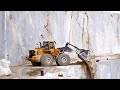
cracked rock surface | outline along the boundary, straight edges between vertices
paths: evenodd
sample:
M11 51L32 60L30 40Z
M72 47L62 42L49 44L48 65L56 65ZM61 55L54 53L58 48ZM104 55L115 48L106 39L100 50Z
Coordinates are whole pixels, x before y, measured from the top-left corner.
M12 66L13 65L20 65L28 63L29 62L25 60L25 56L28 55L28 50L37 47L36 43L41 42L44 40L55 40L56 42L56 48L65 46L66 42L68 42L82 49L89 49L90 51L91 60L94 60L93 56L95 56L97 60L98 59L102 59L103 61L95 64L95 78L120 78L119 70L119 66L120 50L120 15L118 14L105 12L103 11L65 11L16 11L7 11L5 17L5 12L0 10L0 59L4 58L10 61ZM33 69L26 69L22 68L22 66L17 67L19 68L17 68L11 67L13 72L11 76L5 77L8 78L13 78L15 79L19 77L20 78L41 78L38 73L38 69L33 72ZM76 54L73 51L72 53L68 53L73 60L78 59ZM105 58L110 58L113 57L114 61L104 61ZM114 56L103 56L109 54ZM21 71L28 72L27 75ZM51 77L48 77L49 73L45 76L49 78ZM72 75L76 73L74 73L67 73ZM38 75L38 77L34 77L34 75ZM84 74L83 76L79 77L85 78ZM66 77L70 75L64 74L66 75ZM19 71L16 73L17 69ZM79 76L75 75L75 77ZM19 67L21 68L20 70ZM81 71L84 72L86 71ZM31 75L30 77L28 76Z
M120 25L120 15L115 13L112 14L107 12L101 11L65 11L16 11L7 11L6 14L6 20L5 17L5 12L1 10L0 15L0 21L1 19L0 26L0 42L0 58L5 58L11 61L12 65L20 65L28 63L25 59L25 56L28 55L28 51L29 49L33 49L38 46L35 44L37 43L44 40L55 40L56 42L56 48L65 46L66 42L68 42L80 48L89 49L90 51L90 56L97 56L107 54L115 54L120 52L120 31L119 33ZM72 58L76 58L77 56L74 52L69 54ZM6 27L6 32L5 29L5 25Z

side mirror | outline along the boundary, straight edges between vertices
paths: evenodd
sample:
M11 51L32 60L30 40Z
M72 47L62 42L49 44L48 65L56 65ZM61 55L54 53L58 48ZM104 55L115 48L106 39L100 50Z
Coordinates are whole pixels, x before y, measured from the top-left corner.
M54 43L56 44L55 40Z

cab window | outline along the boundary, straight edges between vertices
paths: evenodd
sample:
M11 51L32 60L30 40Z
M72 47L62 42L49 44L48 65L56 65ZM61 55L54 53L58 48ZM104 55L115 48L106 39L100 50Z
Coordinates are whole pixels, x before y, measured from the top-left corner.
M43 42L43 47L45 47L43 48L48 47L48 42Z
M50 42L50 49L54 49L55 48L54 43L55 42Z

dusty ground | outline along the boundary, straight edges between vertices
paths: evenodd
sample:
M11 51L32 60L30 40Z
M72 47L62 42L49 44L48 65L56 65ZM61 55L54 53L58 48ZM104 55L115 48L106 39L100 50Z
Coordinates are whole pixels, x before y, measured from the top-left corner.
M45 67L37 66L33 66L30 64L25 64L27 65L15 66L11 66L10 68L12 72L12 74L7 76L1 76L0 79L33 79L37 76L41 76L41 70L43 70L45 68L52 68L50 67ZM73 60L69 66L72 65L78 65L82 64L79 60L75 59L77 60L74 59L74 62ZM52 66L53 67L58 67L60 66L57 66L55 62L54 62ZM65 67L66 66L62 66L60 67Z
M46 67L37 66L33 66L30 64L26 64L28 65L16 66L11 66L10 68L12 72L12 74L7 76L1 76L0 79L34 79L36 76L41 76L41 70L45 68ZM112 59L120 58L120 54L116 54L114 55L106 55L108 56L105 55L96 57L92 57L88 59L91 61L92 60L102 60L109 59L107 60ZM81 64L84 64L80 62L82 61L81 60L77 58L75 60L75 58L71 60L71 64L68 66L73 65L81 65L83 66L81 67L85 66ZM58 66L57 66L55 62L54 62L52 66L53 67L60 67ZM60 66L63 67L67 67L65 66ZM52 67L48 67L46 68L50 68ZM40 78L42 77L38 77Z

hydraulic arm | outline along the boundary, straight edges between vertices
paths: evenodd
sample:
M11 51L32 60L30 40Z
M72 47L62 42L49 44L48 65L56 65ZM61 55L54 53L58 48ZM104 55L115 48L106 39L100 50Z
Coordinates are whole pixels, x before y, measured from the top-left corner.
M90 77L90 79L94 79L94 76L92 72L93 70L92 69L92 65L91 67L90 63L88 63L87 59L89 50L81 49L80 49L77 47L67 42L65 46L67 48L68 48L68 44L69 45L75 48L76 49L76 53L78 56L83 62L86 66Z

